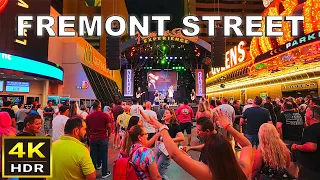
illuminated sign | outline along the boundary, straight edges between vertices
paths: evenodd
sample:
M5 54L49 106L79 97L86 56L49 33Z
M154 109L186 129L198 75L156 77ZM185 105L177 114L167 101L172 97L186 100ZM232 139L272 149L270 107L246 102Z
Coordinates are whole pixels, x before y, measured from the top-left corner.
M37 75L43 76L49 78L57 79L58 80L63 81L63 74L64 76L63 70L59 68L56 66L46 63L37 61L12 55L3 53L0 53L0 68L11 70L22 71L20 72L31 73Z
M85 50L84 57L84 61L90 65L95 66L93 67L101 70L105 72L107 71L107 67L106 62L100 59L93 55L93 49L92 49L93 47L89 44L87 44Z
M205 94L205 81L204 70L202 69L196 69L195 73L196 71L196 96L204 96Z
M4 10L7 5L9 0L0 0L0 13Z
M48 47L49 37L45 32L43 37L37 37L36 33L36 29L24 29L22 36L17 36L17 23L16 19L18 15L29 15L34 17L39 15L44 16L50 16L50 7L51 1L49 0L0 0L0 12L2 10L0 17L0 52L3 52L21 57L39 61L48 61ZM25 21L24 24L34 25L36 22ZM3 4L6 4L5 8L4 8Z
M299 45L315 41L315 40L319 40L320 38L320 31L312 33L311 33L307 35L301 37L290 42L286 43L286 49L293 48L299 46Z
M2 177L7 178L17 178L15 177L24 178L52 178L52 166L51 147L52 141L50 137L17 137L4 137L2 147Z
M247 57L247 52L244 47L246 44L246 42L245 41L241 41L237 46L235 46L231 49L225 53L225 67L222 67L212 68L212 75L216 74L232 67L237 65L239 63L243 62Z
M133 95L133 73L132 69L127 69L126 71L125 69L124 82L124 96L127 96L132 97Z
M283 85L282 87L282 91L293 91L297 90L312 89L317 89L317 83L315 82L308 82L310 83L297 84L293 84Z
M76 88L79 89L88 89L89 87L89 82L87 81L82 81L82 84L77 86Z
M239 63L243 62L246 58L246 49L245 51L244 47L246 44L246 42L245 41L241 41L238 45L239 46L233 46L235 47L231 49L225 53L225 68L227 69L236 65Z
M187 44L191 43L190 42L190 41L195 43L196 42L198 41L198 37L188 37L183 35L181 31L182 31L182 28L176 28L171 31L171 32L167 30L164 34L163 36L158 36L157 33L150 33L149 36L143 38L139 32L135 33L138 35L136 39L134 40L137 40L137 44L141 44L141 42L146 43L148 43L156 41L167 41L165 40L171 41L175 41Z

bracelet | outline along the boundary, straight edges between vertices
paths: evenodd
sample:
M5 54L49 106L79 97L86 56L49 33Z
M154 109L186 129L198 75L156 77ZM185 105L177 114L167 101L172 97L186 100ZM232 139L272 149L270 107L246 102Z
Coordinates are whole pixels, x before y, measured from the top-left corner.
M230 126L230 125L231 124L228 124L223 127L225 130Z
M168 130L169 130L168 126L167 125L163 125L159 128L159 132L160 132L165 129Z

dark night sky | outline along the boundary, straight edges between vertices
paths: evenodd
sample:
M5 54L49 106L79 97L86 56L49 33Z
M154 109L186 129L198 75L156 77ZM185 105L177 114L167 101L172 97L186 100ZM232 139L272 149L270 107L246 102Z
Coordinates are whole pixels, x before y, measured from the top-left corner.
M143 15L171 15L171 22L166 23L165 29L170 30L171 30L178 27L181 27L182 23L182 19L184 16L184 0L126 0L127 8L130 16L131 15L135 15L139 17ZM154 22L151 26L151 31L155 31L157 26Z

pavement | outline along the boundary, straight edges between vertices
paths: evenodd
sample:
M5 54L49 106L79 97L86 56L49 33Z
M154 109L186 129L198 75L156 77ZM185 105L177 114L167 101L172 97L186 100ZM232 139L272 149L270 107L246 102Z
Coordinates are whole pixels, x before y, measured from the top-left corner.
M193 180L195 179L191 176L179 166L178 166L172 159L171 164L168 169L168 177L173 180ZM111 176L108 177L107 180L112 180L112 173L113 163L116 159L118 155L119 151L112 148L113 146L113 135L110 139L109 143L108 170L112 171L111 172ZM191 145L197 145L200 143L199 142L196 136L196 129L195 127L192 131L192 136ZM200 153L198 152L190 151L189 154L193 159L198 160L200 155ZM102 174L101 175L101 170L97 170L97 180L106 180L101 178ZM187 145L187 137L185 133L185 142L181 143L181 145Z
M195 179L191 176L179 166L172 160L170 165L168 169L168 177L173 180L193 180ZM119 151L112 148L113 146L113 139L114 135L113 134L110 138L109 144L108 159L108 170L111 171L111 175L106 179L108 180L112 180L112 176L113 164L116 159L118 155ZM196 136L196 128L192 128L192 136L191 145L197 145L200 143L199 142ZM189 154L193 159L198 160L200 155L200 152L190 151ZM101 178L103 176L102 175L101 169L97 171L97 180L106 180ZM187 145L187 136L185 133L185 141L179 144L183 145ZM43 131L42 133L37 134L37 136L42 136L44 135ZM49 135L52 135L52 133L50 130Z
M168 169L168 177L172 180L193 180L195 179L179 166L172 160L170 165ZM108 155L108 170L111 171L111 175L106 179L108 180L112 180L112 176L113 164L116 159L118 155L119 151L112 148L113 146L113 139L114 135L113 134L110 138L109 144ZM199 140L197 139L197 135L196 128L192 128L192 135L191 146L199 145ZM200 155L200 152L190 151L188 153L193 159L198 160ZM106 180L101 178L103 176L102 175L101 169L97 171L97 180ZM185 142L180 143L181 146L187 145L187 136L188 135L184 134L185 138ZM43 128L41 133L37 134L37 136L45 136ZM235 151L236 157L240 158L240 151ZM53 135L51 131L49 131L49 135ZM232 141L232 148L234 145L234 141Z

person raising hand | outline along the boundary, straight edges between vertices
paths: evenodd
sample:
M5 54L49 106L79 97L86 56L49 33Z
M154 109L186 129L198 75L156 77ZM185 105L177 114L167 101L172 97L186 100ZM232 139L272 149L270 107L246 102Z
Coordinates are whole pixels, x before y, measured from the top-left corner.
M227 139L220 134L211 134L207 139L207 145L205 149L207 155L207 161L208 165L201 162L195 160L190 157L185 153L178 148L170 136L168 132L168 127L156 121L151 118L148 119L150 124L152 124L159 129L159 131L163 139L163 142L168 153L173 160L187 172L196 179L212 179L217 180L222 179L245 180L248 178L251 172L252 164L252 147L249 141L229 124L228 117L220 111L214 113L216 119L218 124L224 128L237 140L242 147L242 151L239 160L237 161L231 145Z

